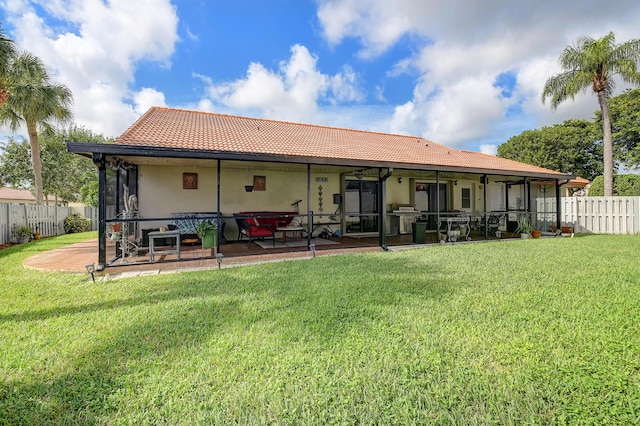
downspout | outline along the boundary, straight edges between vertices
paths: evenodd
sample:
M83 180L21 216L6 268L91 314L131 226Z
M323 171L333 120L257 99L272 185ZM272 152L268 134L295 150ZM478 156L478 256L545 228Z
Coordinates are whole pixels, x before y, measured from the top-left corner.
M104 154L100 153L92 153L92 159L94 163L98 168L98 184L99 182L98 194L98 264L95 271L103 271L106 265L106 182L106 166Z
M385 208L386 204L386 182L389 177L393 174L393 168L389 168L386 174L381 177L382 169L379 169L379 188L380 196L378 197L379 201L378 209L379 225L378 227L379 231L379 244L384 251L388 251L386 239L386 212Z

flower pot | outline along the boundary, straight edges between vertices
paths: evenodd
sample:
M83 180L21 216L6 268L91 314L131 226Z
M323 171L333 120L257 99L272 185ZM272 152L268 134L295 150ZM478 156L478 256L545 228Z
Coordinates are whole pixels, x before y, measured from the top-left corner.
M564 234L568 234L573 233L573 227L564 226L562 227L561 228L561 232Z
M245 185L245 191L248 192L252 192L253 190L253 185Z
M215 248L217 245L217 230L210 230L208 231L207 231L202 239L202 248Z
M520 236L521 239L530 239L531 237L531 235L527 233L521 233Z
M540 238L542 231L540 230L532 230L531 234L533 238Z
M23 244L29 242L30 238L28 237L18 237L17 240L18 244Z

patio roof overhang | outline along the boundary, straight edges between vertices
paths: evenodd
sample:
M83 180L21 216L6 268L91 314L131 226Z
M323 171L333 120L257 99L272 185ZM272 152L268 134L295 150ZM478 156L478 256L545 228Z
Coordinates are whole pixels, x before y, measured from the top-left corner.
M328 158L309 156L300 156L265 154L250 152L240 152L169 148L146 146L136 146L117 144L102 144L67 142L67 151L91 158L99 156L118 158L135 163L132 159L139 158L163 158L205 160L222 160L264 162L344 167L397 169L417 171L432 171L489 175L514 176L539 180L571 180L573 176L556 172L548 173L527 171L453 166L449 165L424 164L388 161L369 161L360 159Z

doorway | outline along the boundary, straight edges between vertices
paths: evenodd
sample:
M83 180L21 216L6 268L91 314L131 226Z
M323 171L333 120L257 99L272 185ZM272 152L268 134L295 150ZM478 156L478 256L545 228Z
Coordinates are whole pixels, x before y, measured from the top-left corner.
M347 180L345 184L345 203L344 205L346 217L346 233L378 232L378 181L356 180Z

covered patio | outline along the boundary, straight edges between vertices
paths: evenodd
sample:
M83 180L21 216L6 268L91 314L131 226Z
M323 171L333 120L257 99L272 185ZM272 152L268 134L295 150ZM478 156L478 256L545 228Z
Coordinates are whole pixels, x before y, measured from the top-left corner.
M91 157L99 171L99 211L98 270L110 267L221 258L226 259L270 253L314 252L370 247L384 250L396 246L518 237L518 220L525 216L542 232L561 227L557 208L562 186L571 178L565 174L483 154L457 150L420 138L153 107L112 144L68 143L68 151ZM217 225L215 247L202 249L200 237L194 233L199 223L207 220ZM252 235L248 222L263 232L260 236Z

